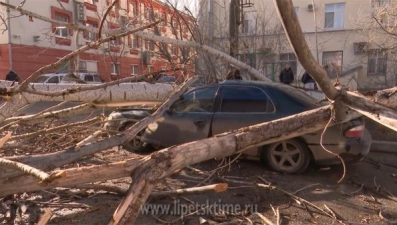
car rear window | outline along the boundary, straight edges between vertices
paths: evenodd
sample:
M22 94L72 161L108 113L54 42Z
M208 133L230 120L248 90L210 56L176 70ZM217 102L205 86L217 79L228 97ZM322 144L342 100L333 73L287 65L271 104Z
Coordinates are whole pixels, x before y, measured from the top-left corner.
M304 92L304 91L294 87L287 85L281 85L283 86L278 86L277 88L290 99L291 99L299 105L303 107L308 107L313 108L317 106L320 106L320 104L317 99L314 98Z

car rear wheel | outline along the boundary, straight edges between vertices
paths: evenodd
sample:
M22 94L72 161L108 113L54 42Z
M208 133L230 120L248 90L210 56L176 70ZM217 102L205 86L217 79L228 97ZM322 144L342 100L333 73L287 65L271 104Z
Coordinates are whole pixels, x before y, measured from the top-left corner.
M301 141L297 139L291 139L271 144L265 147L261 154L261 158L267 165L271 169L275 171L286 173L300 173L307 169L310 162L311 156L308 148L306 144Z
M141 141L141 137L144 132L144 130L138 132L136 136L133 138L123 143L122 146L125 150L136 153L141 153L148 152L153 150L153 147L149 144L145 143ZM134 123L124 123L119 129L120 131L124 131L131 127Z

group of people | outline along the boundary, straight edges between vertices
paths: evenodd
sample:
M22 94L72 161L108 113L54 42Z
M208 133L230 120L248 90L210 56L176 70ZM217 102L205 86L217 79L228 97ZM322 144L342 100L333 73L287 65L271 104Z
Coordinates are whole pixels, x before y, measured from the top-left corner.
M289 85L294 81L294 73L292 69L291 68L290 64L286 63L285 67L280 73L280 74L279 78L281 83ZM305 71L301 78L301 81L304 85L304 89L318 90L317 85L317 84L307 71Z

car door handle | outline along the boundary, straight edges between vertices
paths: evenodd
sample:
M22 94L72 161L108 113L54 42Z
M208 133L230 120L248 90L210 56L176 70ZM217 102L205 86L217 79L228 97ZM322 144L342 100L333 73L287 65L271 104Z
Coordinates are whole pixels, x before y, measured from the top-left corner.
M206 122L202 120L196 120L195 119L194 124L198 126L202 126L205 125Z

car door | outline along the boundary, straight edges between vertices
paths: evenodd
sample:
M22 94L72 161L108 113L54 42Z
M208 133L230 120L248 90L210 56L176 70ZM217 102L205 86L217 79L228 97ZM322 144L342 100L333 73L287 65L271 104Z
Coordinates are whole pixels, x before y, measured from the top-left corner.
M196 89L185 94L171 106L170 110L163 114L163 116L154 123L150 124L141 138L146 142L154 144L158 146L167 147L206 138L209 136L214 109L213 108L215 97L219 86L210 86L212 87L207 87Z
M221 87L220 96L220 104L213 117L212 128L213 135L260 123L272 120L278 118L274 104L265 91L258 87L253 86L235 85L226 85Z

